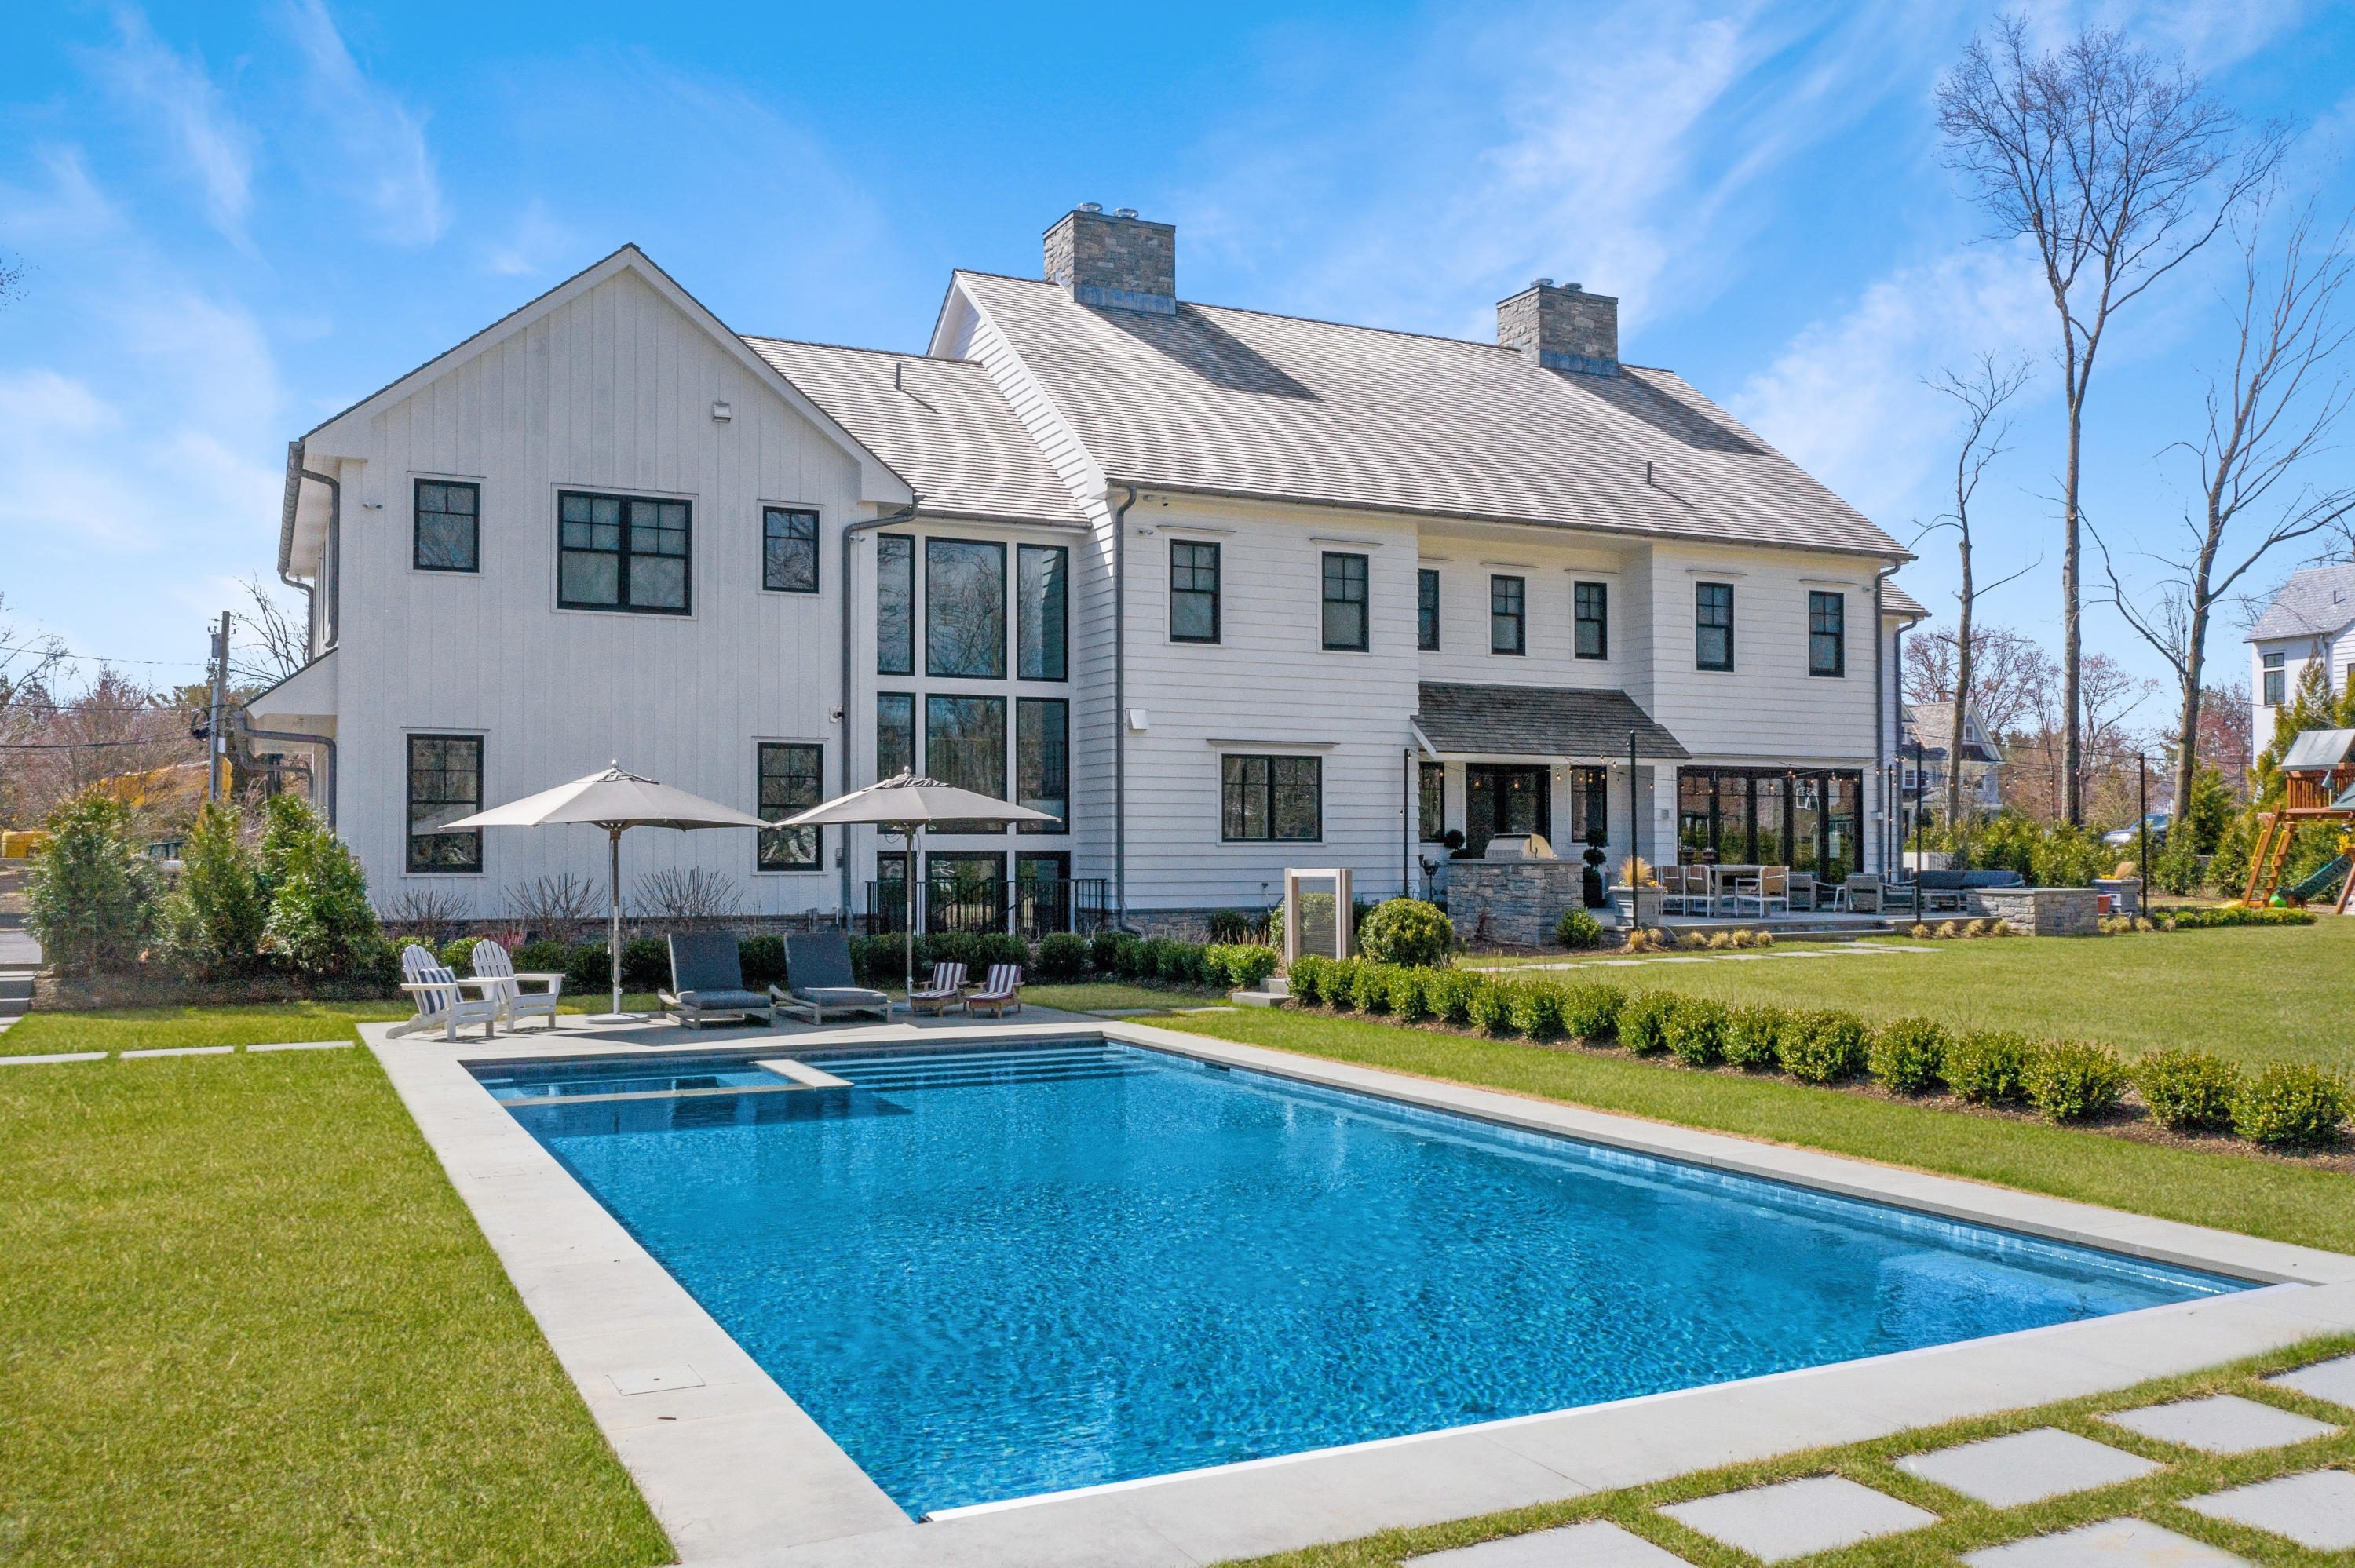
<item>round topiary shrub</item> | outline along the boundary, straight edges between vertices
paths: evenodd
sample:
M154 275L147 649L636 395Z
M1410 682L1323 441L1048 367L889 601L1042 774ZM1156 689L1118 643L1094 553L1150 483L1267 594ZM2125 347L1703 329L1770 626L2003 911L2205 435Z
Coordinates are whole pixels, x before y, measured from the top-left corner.
M1604 940L1604 930L1595 917L1583 908L1572 908L1563 914L1555 926L1554 939L1558 945L1567 949L1589 949L1601 946Z
M1707 998L1689 996L1680 1000L1667 1019L1664 1033L1668 1050L1689 1067L1713 1066L1723 1058L1723 1038L1729 1015L1725 1005Z
M2017 1104L2027 1097L2026 1073L2034 1047L2022 1036L1998 1032L1974 1032L1950 1043L1946 1052L1943 1075L1955 1095L1969 1103L1986 1105Z
M1359 944L1362 953L1379 962L1427 967L1441 964L1453 945L1454 930L1447 915L1433 905L1422 900L1401 897L1384 901L1368 914L1359 929Z
M1090 943L1086 938L1068 931L1048 934L1039 944L1038 968L1041 980L1052 982L1068 982L1078 979L1090 960Z
M2233 1100L2232 1123L2237 1135L2261 1144L2275 1147L2308 1147L2334 1142L2350 1111L2350 1093L2344 1082L2333 1074L2309 1065L2286 1064L2267 1068L2249 1079Z
M1514 1030L1532 1039L1550 1039L1562 1033L1563 1024L1562 993L1553 983L1540 980L1523 980L1509 982L1505 988L1509 992L1508 1016Z
M1467 1024L1489 1033L1500 1033L1509 1029L1514 984L1481 976L1483 982L1470 990L1465 1009Z
M1828 1084L1854 1077L1866 1070L1869 1033L1862 1021L1850 1013L1828 1011L1795 1015L1778 1041L1778 1058L1784 1069L1804 1083Z
M2243 1075L2235 1065L2208 1053L2188 1050L2154 1052L2142 1057L2131 1069L2131 1078L2155 1122L2172 1130L2229 1130L2232 1123L2232 1105L2243 1086Z
M1913 1095L1927 1092L1939 1084L1948 1042L1945 1030L1933 1021L1920 1018L1892 1020L1875 1033L1869 1054L1868 1066L1872 1077L1894 1093Z
M1751 1071L1771 1071L1779 1065L1779 1040L1785 1019L1784 1010L1768 1004L1754 1004L1732 1009L1725 1023L1721 1043L1723 1058L1728 1064Z
M2023 1075L2029 1097L2049 1119L2062 1124L2103 1116L2114 1111L2129 1086L2130 1076L2125 1064L2109 1048L2087 1043L2051 1042L2034 1052Z
M1563 988L1561 1025L1567 1033L1582 1041L1599 1041L1613 1035L1626 994L1617 987L1604 982L1583 982Z
M1666 1049L1668 1022L1681 999L1679 993L1669 991L1639 991L1628 998L1620 1009L1616 1022L1618 1040L1629 1052L1641 1055L1656 1054Z

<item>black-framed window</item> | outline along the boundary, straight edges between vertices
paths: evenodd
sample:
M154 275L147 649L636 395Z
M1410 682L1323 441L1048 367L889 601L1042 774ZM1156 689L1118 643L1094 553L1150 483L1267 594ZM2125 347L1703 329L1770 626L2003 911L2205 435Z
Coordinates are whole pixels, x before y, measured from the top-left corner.
M559 604L564 608L684 615L691 610L690 546L691 509L687 502L560 491Z
M1844 595L1836 591L1810 591L1808 595L1808 672L1811 676L1844 676Z
M2279 706L2286 701L2286 654L2279 652L2262 654L2263 678L2263 702L2265 705Z
M1437 651L1440 646L1440 573L1434 568L1419 568L1417 583L1418 645L1419 651Z
M1571 811L1568 821L1582 842L1592 842L1598 835L1607 842L1610 792L1608 771L1603 767L1575 766L1567 769L1571 789Z
M1006 674L1006 546L999 542L929 538L925 542L924 616L926 673L939 677L1003 679Z
M1518 576L1491 576L1491 651L1495 653L1520 655L1526 652L1526 581Z
M1070 829L1069 703L1065 699L1018 698L1015 754L1016 803L1056 818L1052 823L1025 821L1017 825L1019 834L1068 833Z
M443 832L442 824L471 815L483 809L483 737L474 736L411 735L408 737L406 870L411 873L480 873L484 868L483 834L480 829Z
M1359 554L1326 552L1322 557L1322 647L1333 651L1366 651L1369 648L1369 557Z
M998 800L1007 800L1007 704L1003 697L930 694L925 699L926 727L923 768L926 777ZM980 821L950 821L935 824L932 831L947 833L996 833L1004 832L1004 823Z
M1022 544L1017 550L1017 676L1026 680L1062 681L1068 679L1068 548Z
M915 700L912 694L883 693L877 695L876 744L876 779L879 780L916 770Z
M472 573L479 571L479 485L472 482L420 479L414 482L413 565L417 569Z
M1423 762L1419 764L1419 839L1425 842L1441 842L1444 835L1444 764Z
M1600 582L1578 581L1573 584L1574 609L1574 658L1601 660L1608 657L1607 619L1607 585Z
M820 591L819 567L818 515L815 511L772 506L763 508L763 589L769 591L815 594Z
M1706 671L1732 671L1734 667L1734 591L1732 584L1701 582L1696 585L1696 668Z
M914 539L909 535L881 535L877 537L877 673L888 675L911 675L914 672Z
M773 822L820 803L824 799L823 745L805 743L758 743L756 763L757 804L754 814ZM822 868L822 832L815 826L770 829L757 833L756 868L761 871L817 870Z
M1230 755L1222 758L1223 781L1221 838L1229 842L1316 842L1321 839L1321 758Z
M1173 541L1170 546L1170 582L1169 634L1171 641L1217 643L1220 638L1220 547L1218 544Z

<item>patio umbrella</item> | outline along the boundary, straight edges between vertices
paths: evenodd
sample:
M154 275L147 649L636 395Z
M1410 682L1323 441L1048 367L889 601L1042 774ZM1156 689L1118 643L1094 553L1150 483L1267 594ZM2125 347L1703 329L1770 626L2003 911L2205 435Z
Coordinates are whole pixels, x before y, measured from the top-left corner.
M623 830L640 825L682 830L725 827L769 828L775 825L758 817L627 772L615 762L606 770L505 805L440 825L443 831L496 826L595 825L609 832L612 907L608 932L613 1010L598 1021L621 1022L635 1018L622 1012L620 840Z
M915 886L921 862L917 839L926 823L949 821L993 822L1055 821L1050 815L906 771L788 818L780 826L870 824L902 836L908 842L908 864L906 876L907 922L903 947L907 989L912 992L912 946L916 912Z

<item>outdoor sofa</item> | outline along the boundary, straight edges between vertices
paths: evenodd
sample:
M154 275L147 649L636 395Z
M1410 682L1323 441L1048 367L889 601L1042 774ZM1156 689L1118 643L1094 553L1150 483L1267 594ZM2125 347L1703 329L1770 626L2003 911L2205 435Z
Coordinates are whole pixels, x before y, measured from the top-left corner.
M698 1027L716 1018L774 1023L773 1004L770 997L746 989L742 977L738 938L732 932L718 931L669 936L668 941L673 989L656 993L666 1013L676 1017L684 1027Z
M768 997L773 1009L784 1011L815 1023L826 1022L830 1016L870 1012L889 1021L890 1003L888 994L857 986L852 969L847 934L837 929L786 937L788 991L771 985Z

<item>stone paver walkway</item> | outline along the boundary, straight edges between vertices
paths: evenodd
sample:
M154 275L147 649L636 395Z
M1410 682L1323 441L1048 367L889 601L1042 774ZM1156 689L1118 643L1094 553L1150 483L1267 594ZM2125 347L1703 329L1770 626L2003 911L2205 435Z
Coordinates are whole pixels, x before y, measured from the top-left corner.
M1841 1477L1824 1476L1759 1487L1662 1508L1659 1511L1696 1531L1770 1563L1809 1554L1935 1524L1938 1516Z
M2109 1414L2101 1418L2159 1441L2174 1443L2218 1454L2237 1454L2286 1446L2330 1434L2338 1429L2324 1423L2232 1394L2220 1395Z
M2007 1508L2135 1479L2164 1467L2158 1463L2056 1428L2047 1427L1895 1459L1897 1468L1997 1508Z
M2234 1522L2286 1538L2315 1551L2336 1552L2355 1548L2355 1474L2329 1468L2286 1477L2183 1501L2181 1506L2211 1518Z
M2355 1355L2349 1355L2263 1380L2271 1386L2286 1388L2323 1401L2355 1409Z
M1961 1560L1971 1568L2247 1568L2243 1559L2138 1519L2123 1518L1966 1553Z
M1608 1520L1593 1520L1581 1524L1487 1542L1472 1546L1405 1559L1412 1568L1690 1568L1683 1560Z

